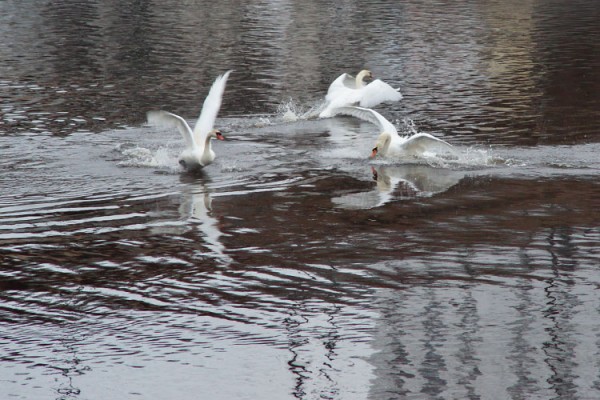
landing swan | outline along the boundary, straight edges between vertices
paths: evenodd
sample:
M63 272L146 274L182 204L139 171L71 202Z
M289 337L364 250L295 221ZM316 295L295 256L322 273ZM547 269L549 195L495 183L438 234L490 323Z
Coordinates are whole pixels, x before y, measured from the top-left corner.
M223 93L227 79L232 71L231 70L216 78L203 104L200 116L197 121L193 131L183 118L175 114L164 111L151 111L147 113L147 121L152 124L173 127L177 127L185 142L186 146L179 157L179 163L187 170L191 171L200 169L213 162L215 158L215 154L211 147L211 139L215 138L219 140L225 140L219 129L213 129L216 118L221 105Z
M422 157L428 155L425 153L433 153L439 156L451 156L456 157L456 153L452 145L427 133L418 133L408 137L403 137L399 135L395 127L387 119L377 112L371 109L359 107L342 107L336 110L336 114L353 116L374 124L378 126L381 132L371 153L371 158L378 156L393 158Z
M374 80L367 84L364 83L365 78L372 79L374 75L368 70L361 70L355 78L346 73L339 76L329 87L325 100L326 100L325 107L319 114L320 118L332 117L335 113L336 108L358 104L362 107L373 107L383 102L390 101L398 101L402 99L402 96L398 89L394 89L388 84L378 79Z

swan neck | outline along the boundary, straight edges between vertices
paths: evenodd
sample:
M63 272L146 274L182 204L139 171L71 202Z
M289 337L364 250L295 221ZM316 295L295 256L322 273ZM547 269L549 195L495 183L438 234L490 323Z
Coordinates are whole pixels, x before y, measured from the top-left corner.
M203 154L209 154L211 150L211 138L208 134L203 145Z
M355 79L356 81L356 86L357 88L361 88L365 86L364 79L369 73L367 70L361 70L357 75Z
M380 138L382 142L382 147L381 151L383 155L387 154L391 143L391 134L387 132L383 132Z

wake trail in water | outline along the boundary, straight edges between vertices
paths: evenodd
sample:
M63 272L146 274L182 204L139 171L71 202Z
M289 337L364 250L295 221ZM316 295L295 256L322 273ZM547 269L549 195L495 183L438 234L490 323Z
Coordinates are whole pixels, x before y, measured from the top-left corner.
M397 159L382 159L370 160L377 164L419 164L442 168L470 168L503 165L506 161L493 154L492 149L486 149L475 146L471 146L466 148L454 146L455 152L451 154L444 154L437 152L433 148L426 150L422 156ZM277 109L274 120L283 123L289 123L320 119L319 115L326 103L324 99L302 104L293 99L289 99L280 104ZM368 151L356 145L353 140L347 138L347 145L340 143L341 147L325 149L325 155L337 159L363 159L368 158ZM419 130L414 121L407 117L400 120L395 120L394 124L398 130L398 134L406 138L422 133L428 133ZM372 127L372 141L378 136L377 127ZM321 120L335 121L336 117Z
M570 174L580 171L587 175L595 173L599 164L596 160L598 144L590 144L567 146L511 147L460 143L455 144L452 136L436 132L435 136L449 143L454 151L445 153L433 147L413 156L402 156L398 158L369 158L378 133L378 128L373 124L351 117L317 118L324 102L320 100L303 104L291 99L280 104L275 114L245 115L224 118L219 121L225 132L231 135L232 143L219 143L217 166L211 169L217 173L238 175L249 174L258 176L268 171L294 170L294 164L311 165L326 169L337 168L354 168L360 165L386 166L421 165L442 169L461 170L479 170L496 169L498 173L547 175ZM121 167L135 167L156 168L158 173L177 174L182 172L177 159L182 144L174 138L165 144L165 132L148 133L144 127L144 142L130 141L116 145L112 151L119 154L117 165ZM407 138L417 134L428 133L421 130L412 118L392 119L400 136Z

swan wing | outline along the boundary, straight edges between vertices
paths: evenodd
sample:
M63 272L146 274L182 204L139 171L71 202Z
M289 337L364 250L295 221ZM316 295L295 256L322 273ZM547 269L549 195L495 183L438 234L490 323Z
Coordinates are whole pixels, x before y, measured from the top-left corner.
M331 101L333 97L337 97L336 93L340 90L345 91L349 89L355 89L356 87L355 78L347 73L343 73L331 83L328 89L326 97L326 101Z
M394 125L387 120L387 119L377 112L373 110L368 108L351 106L341 107L334 110L335 114L339 114L351 116L355 117L360 119L374 124L380 128L380 132L386 132L397 135L397 131Z
M230 70L216 78L205 100L204 101L200 116L195 124L193 133L195 141L198 143L203 143L208 133L212 130L221 105L223 93L225 88L226 82L229 76L232 71Z
M387 101L391 102L401 100L403 97L399 90L400 89L395 89L388 84L378 79L376 79L364 87L357 90L360 92L357 97L357 101L361 107L373 107L379 104Z
M443 140L426 133L419 133L410 137L403 142L402 141L401 147L403 151L410 154L417 155L427 152L435 153L439 155L455 155L456 151L452 145Z
M178 115L168 112L160 110L162 111L149 111L147 114L147 120L149 124L157 125L158 126L171 127L175 126L181 134L188 148L191 148L195 147L195 142L194 138L193 133L190 127L184 119Z

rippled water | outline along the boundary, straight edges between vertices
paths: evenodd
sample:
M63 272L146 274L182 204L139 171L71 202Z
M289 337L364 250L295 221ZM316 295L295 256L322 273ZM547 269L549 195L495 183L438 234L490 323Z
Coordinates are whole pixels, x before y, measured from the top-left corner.
M600 213L600 91L599 6L594 2L401 2L298 2L276 1L123 3L78 1L0 2L0 189L0 385L5 398L40 399L199 399L594 399L600 397ZM377 108L403 132L429 132L455 145L458 158L395 162L367 159L377 134L375 126L351 118L315 119L307 117L320 105L329 83L342 72L355 72L364 67L402 91L403 101ZM177 132L145 125L145 111L162 108L194 121L213 78L233 68L217 123L228 140L213 144L218 159L199 176L182 173L176 160L182 144Z

